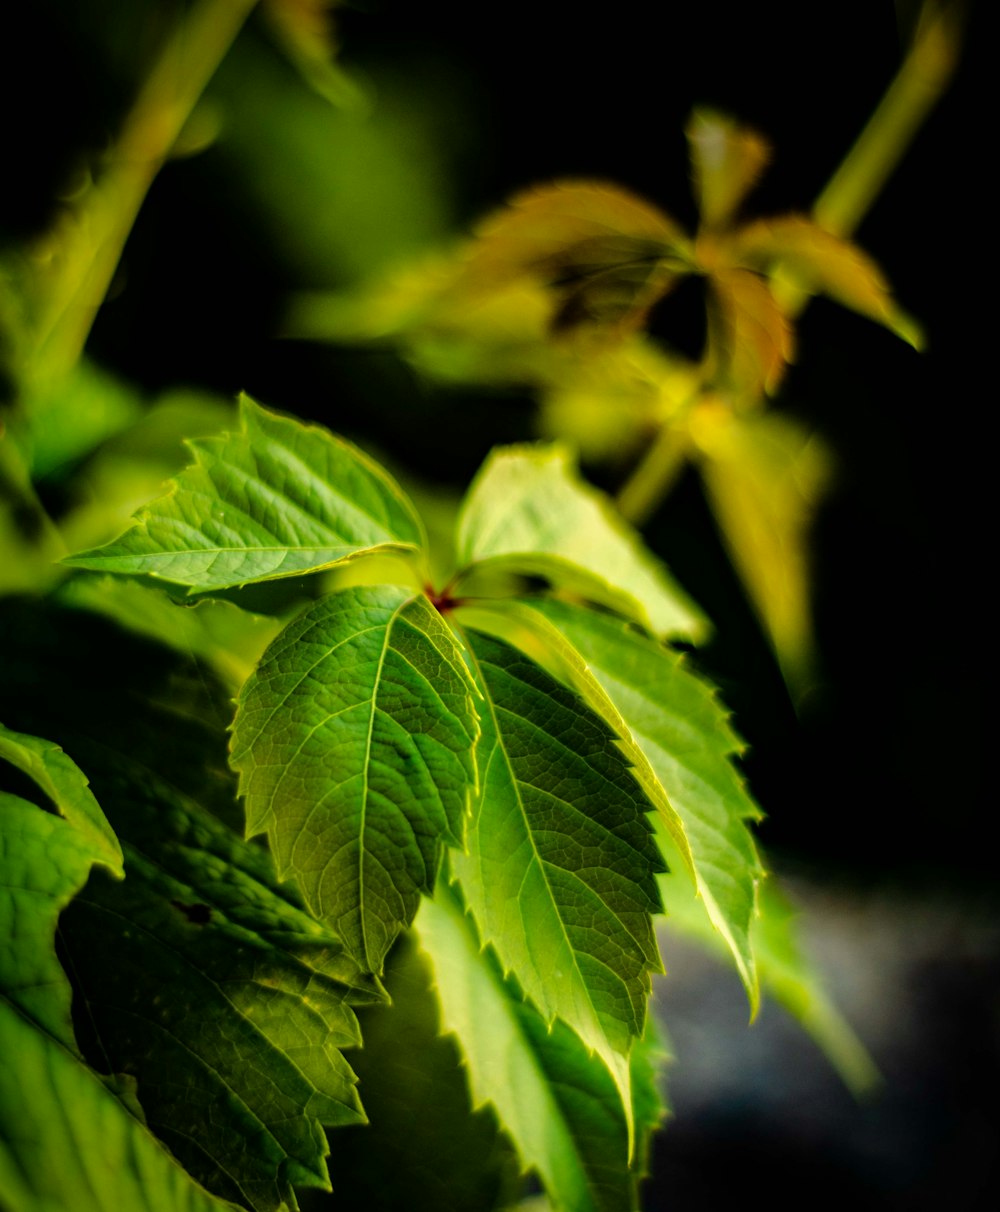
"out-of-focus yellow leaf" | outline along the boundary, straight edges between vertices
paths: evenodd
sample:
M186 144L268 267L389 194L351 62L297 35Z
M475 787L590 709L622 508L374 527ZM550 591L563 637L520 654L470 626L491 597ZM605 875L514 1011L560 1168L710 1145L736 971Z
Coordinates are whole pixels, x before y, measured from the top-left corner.
M682 413L701 383L698 368L679 357L669 356L641 334L633 334L623 342L608 343L581 356L548 365L549 383L541 390L539 427L543 435L570 440L584 459L602 460L635 453L640 444L651 439L664 422Z
M762 392L772 393L779 384L786 365L793 357L793 331L766 281L750 270L720 268L711 273L709 299L709 376L719 387L731 389L737 397L757 398Z
M648 309L671 288L680 273L689 272L690 242L675 222L652 205L616 186L597 182L565 181L527 191L513 198L506 207L484 219L469 249L461 286L471 291L495 289L497 284L524 275L546 284L557 300L552 322L554 329L569 329L585 323L629 329L640 325Z
M727 548L771 640L791 689L804 691L812 657L812 633L809 597L809 530L817 506L832 473L832 457L820 439L789 419L770 412L736 416L718 406L703 404L691 418L691 434L710 501Z
M770 159L770 146L759 133L714 110L699 108L693 111L686 130L692 166L694 187L703 227L717 228L727 224L759 177Z
M263 0L262 10L286 53L309 85L333 104L340 106L356 106L362 102L362 94L336 63L337 45L334 29L333 11L339 0Z
M735 263L764 272L780 270L791 276L796 285L812 293L822 293L850 308L883 324L917 348L923 343L918 325L895 305L887 279L873 260L853 243L827 231L805 216L789 215L759 221L742 228L732 237L731 254Z

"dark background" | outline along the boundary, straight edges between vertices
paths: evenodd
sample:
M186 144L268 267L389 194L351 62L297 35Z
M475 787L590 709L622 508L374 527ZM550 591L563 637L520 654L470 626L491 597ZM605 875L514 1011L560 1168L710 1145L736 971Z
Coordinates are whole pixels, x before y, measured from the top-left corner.
M664 993L680 1058L673 1087L678 1119L659 1143L649 1207L708 1208L737 1189L761 1191L772 1207L847 1198L864 1208L981 1208L994 1194L1000 1004L994 857L983 777L987 628L983 523L988 442L982 422L994 393L987 366L992 211L983 186L992 132L982 106L986 54L981 6L971 9L957 77L857 233L929 334L922 356L870 322L817 301L801 321L798 359L776 404L819 428L839 456L839 478L815 528L816 615L823 676L797 714L723 553L695 479L686 478L648 528L648 537L718 626L699 663L719 684L750 747L745 770L768 818L760 833L778 871L799 877L798 893L827 917L816 938L890 1082L881 1103L858 1109L776 1013L766 1015L747 1046L738 996L690 960L690 995ZM759 213L808 208L884 91L901 59L897 5L869 0L823 5L654 3L493 5L373 0L343 12L339 28L345 66L407 118L439 184L438 210L424 224L395 229L391 194L385 196L386 260L429 237L447 239L519 187L565 175L613 179L692 222L683 129L693 103L708 102L751 122L772 139L776 158L749 207ZM311 230L272 202L285 189L350 220L351 197L276 142L272 179L252 159L254 104L299 87L258 26L248 31L213 91L225 119L218 146L164 168L151 193L89 347L95 358L151 391L176 383L198 383L322 419L432 479L460 488L492 443L531 436L532 402L513 393L435 391L391 357L277 339L288 292L300 286L345 286L358 274L348 250L309 242ZM166 5L42 2L5 14L0 83L6 129L0 234L9 243L45 226L66 173L109 138ZM707 997L722 1006L716 1056L683 1065Z

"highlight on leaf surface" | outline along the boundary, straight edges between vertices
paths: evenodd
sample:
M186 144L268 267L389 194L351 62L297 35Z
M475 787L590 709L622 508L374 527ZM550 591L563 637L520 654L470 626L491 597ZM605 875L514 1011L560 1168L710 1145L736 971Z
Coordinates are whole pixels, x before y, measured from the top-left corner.
M241 431L190 443L196 461L176 477L171 493L140 510L133 527L107 546L76 554L64 561L73 566L118 573L147 574L186 585L194 593L320 570L379 549L418 555L426 545L421 524L410 502L386 472L354 446L326 430L266 411L244 395L240 402Z
M470 487L459 517L455 549L463 583L478 570L495 569L545 577L558 587L569 589L635 618L657 634L700 639L708 629L705 618L674 581L663 563L644 545L640 536L621 518L605 495L582 480L567 449L559 444L539 444L498 448L489 456Z

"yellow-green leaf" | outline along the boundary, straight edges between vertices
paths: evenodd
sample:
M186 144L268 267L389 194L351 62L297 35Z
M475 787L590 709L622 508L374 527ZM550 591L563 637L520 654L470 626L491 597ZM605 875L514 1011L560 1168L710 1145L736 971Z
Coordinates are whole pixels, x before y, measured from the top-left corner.
M754 130L719 112L699 107L693 113L686 129L701 223L704 227L719 228L727 224L759 177L770 159L770 147L766 140Z
M794 685L807 673L812 654L808 538L813 516L832 472L832 458L821 440L790 419L774 413L735 416L722 410L704 409L691 425L700 455L700 469L729 554L770 637L786 675Z
M892 296L888 281L874 261L853 243L826 230L806 216L789 215L755 222L740 230L732 239L731 254L736 263L768 273L779 270L788 275L797 286L810 292L824 294L850 308L881 323L918 348L923 340L916 323L898 308Z

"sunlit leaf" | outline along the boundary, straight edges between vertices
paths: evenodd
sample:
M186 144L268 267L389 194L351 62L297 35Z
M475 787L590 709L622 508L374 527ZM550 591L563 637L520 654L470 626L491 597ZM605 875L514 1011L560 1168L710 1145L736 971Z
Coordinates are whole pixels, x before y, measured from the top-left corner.
M459 565L465 571L474 566L542 576L583 596L618 609L662 635L703 636L706 625L702 615L671 579L664 565L644 546L639 535L618 516L608 498L580 478L567 451L559 445L502 447L490 455L470 489L460 515L456 546Z
M554 1208L582 1212L624 1212L637 1207L637 1186L645 1173L650 1135L662 1117L663 1107L656 1085L657 1052L651 1019L643 1039L636 1040L631 1052L630 1073L637 1156L628 1163L628 1127L617 1090L605 1068L583 1047L578 1037L557 1019L550 1030L541 1016L504 977L493 953L482 948L471 920L464 912L454 890L441 883L433 899L422 904L416 924L419 941L432 962L444 1028L454 1035L466 1063L474 1105L492 1105L504 1130L514 1144L523 1168L537 1172Z
M673 812L661 815L675 841L667 860L677 879L693 878L688 888L728 946L755 1010L758 996L757 977L750 932L757 908L757 888L762 871L746 821L761 816L730 758L743 749L711 687L692 673L685 658L611 616L555 600L537 599L530 610L545 617L569 641L608 696ZM586 695L586 687L575 677L576 688ZM678 818L683 834L678 838L674 820ZM590 695L587 700L599 711L601 705Z
M520 1169L513 1149L500 1132L496 1115L488 1108L473 1109L464 1059L454 1039L444 1035L432 968L409 931L399 939L386 960L385 983L391 1003L365 1008L359 1013L365 1046L350 1055L363 1092L368 1125L337 1130L330 1138L334 1199L344 1203L348 1192L352 1207L371 1207L383 1212L482 1212L512 1208L520 1185Z
M766 140L754 130L719 112L703 108L694 109L686 130L692 164L694 185L702 226L713 228L723 227L730 221L745 197L756 182L770 159L770 147Z
M473 750L478 730L469 676L452 632L424 596L387 586L351 588L329 596L294 621L274 642L242 692L234 728L232 762L241 775L241 793L246 796L249 833L268 832L281 877L294 876L312 912L335 928L359 963L377 974L396 934L412 919L420 893L433 887L443 843L461 845L466 810L477 780Z
M70 557L66 563L102 571L151 574L201 591L315 571L375 549L418 551L424 544L420 522L402 492L382 469L350 444L326 431L265 411L245 396L241 397L241 432L190 443L196 461L177 477L173 492L141 510L132 529L111 544Z
M480 795L467 832L467 852L452 854L452 867L484 941L494 946L505 971L511 971L548 1023L558 1015L600 1056L613 1076L626 1108L631 1108L627 1059L632 1041L643 1033L650 976L660 966L650 915L659 911L653 874L661 865L646 815L651 805L630 772L609 729L586 705L520 652L493 638L469 632L484 700L479 747Z
M756 274L743 269L719 267L710 275L708 356L712 380L720 386L752 399L775 390L794 351L793 330L766 281Z
M831 457L819 438L788 418L772 413L739 417L706 408L692 423L692 431L701 453L699 465L722 536L774 646L787 677L799 690L812 658L811 612L809 606L809 527L832 472Z
M853 243L831 233L804 216L789 215L755 222L735 232L732 242L732 255L736 262L764 272L783 271L799 286L811 292L824 294L848 307L885 325L916 347L920 347L921 335L914 322L900 310L893 299L888 281L873 260Z

